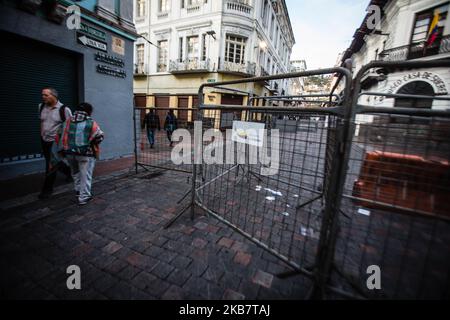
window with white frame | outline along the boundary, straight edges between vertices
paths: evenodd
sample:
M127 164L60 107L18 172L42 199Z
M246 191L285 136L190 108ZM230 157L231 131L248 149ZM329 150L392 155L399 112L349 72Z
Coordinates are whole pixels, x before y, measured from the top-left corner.
M159 12L166 12L170 11L170 0L159 0Z
M166 72L167 70L167 66L168 50L167 52L168 46L168 41L166 40L161 40L163 41L158 41L158 57L157 72Z
M136 61L137 73L142 73L144 72L145 54L145 48L144 44L137 44L136 47Z
M198 58L199 50L199 37L197 36L189 36L191 37L187 37L187 59L188 61L192 61Z
M136 17L139 18L143 18L145 16L146 12L146 0L137 0L136 3Z
M225 55L225 61L240 64L244 64L245 54L246 38L240 37L238 36L228 35L226 36Z

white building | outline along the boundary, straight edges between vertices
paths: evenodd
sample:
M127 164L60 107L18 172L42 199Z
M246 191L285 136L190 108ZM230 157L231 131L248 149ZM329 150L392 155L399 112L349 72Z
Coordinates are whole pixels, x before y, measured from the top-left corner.
M202 83L232 80L247 77L290 72L290 55L295 42L285 0L137 0L135 7L135 21L137 32L143 37L135 43L135 74L134 89L138 105L179 107L181 97L190 106L194 105L198 88ZM280 80L253 85L241 85L238 89L259 96L281 94L288 92L289 80ZM246 103L246 97L243 92L233 94L218 94L205 102L217 103L238 104ZM148 39L152 44L143 39Z
M299 95L303 93L305 88L304 87L304 80L303 76L298 78L293 78L291 79L291 83L290 94L293 95ZM305 60L292 60L291 63L291 72L303 72L307 70L307 65Z
M372 0L370 5L378 5L383 12L381 21L375 28L369 29L367 22L370 12L366 16L360 28L356 31L351 45L341 58L341 66L346 60L351 59L354 77L362 66L374 60L397 61L433 60L450 58L450 19L448 15L449 5L449 0ZM427 70L409 70L386 73L382 70L372 70L365 75L362 82L362 88L367 91L372 91L386 93L409 93L431 95L448 95L450 88L450 70L446 68L434 68ZM369 96L364 96L361 102L367 105L383 106L387 107L398 106L408 106L438 109L450 109L449 101L397 99ZM437 14L439 19L436 41L427 45L430 25Z

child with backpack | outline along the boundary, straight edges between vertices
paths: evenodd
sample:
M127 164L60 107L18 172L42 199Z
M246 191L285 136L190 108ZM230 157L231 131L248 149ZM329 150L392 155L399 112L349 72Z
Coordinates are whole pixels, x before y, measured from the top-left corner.
M76 109L74 115L68 119L63 125L58 141L58 149L69 163L74 181L75 189L77 193L79 205L86 205L92 198L91 187L96 158L97 160L99 156L99 145L104 138L104 134L96 122L91 117L93 110L92 104L87 103L81 103Z

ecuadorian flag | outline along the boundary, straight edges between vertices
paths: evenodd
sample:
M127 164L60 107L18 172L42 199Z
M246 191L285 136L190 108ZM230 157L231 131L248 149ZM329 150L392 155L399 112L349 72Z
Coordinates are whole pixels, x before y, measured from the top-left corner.
M436 39L438 34L438 25L440 14L438 10L436 10L428 32L426 46L427 47L431 46Z

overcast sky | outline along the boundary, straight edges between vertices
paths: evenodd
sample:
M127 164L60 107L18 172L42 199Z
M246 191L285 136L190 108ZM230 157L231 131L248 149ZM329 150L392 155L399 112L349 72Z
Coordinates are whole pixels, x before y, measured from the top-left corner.
M326 68L334 66L339 53L345 50L351 43L354 32L360 25L366 13L365 11L370 1L368 0L286 0L296 42L290 60L305 59L308 69Z

